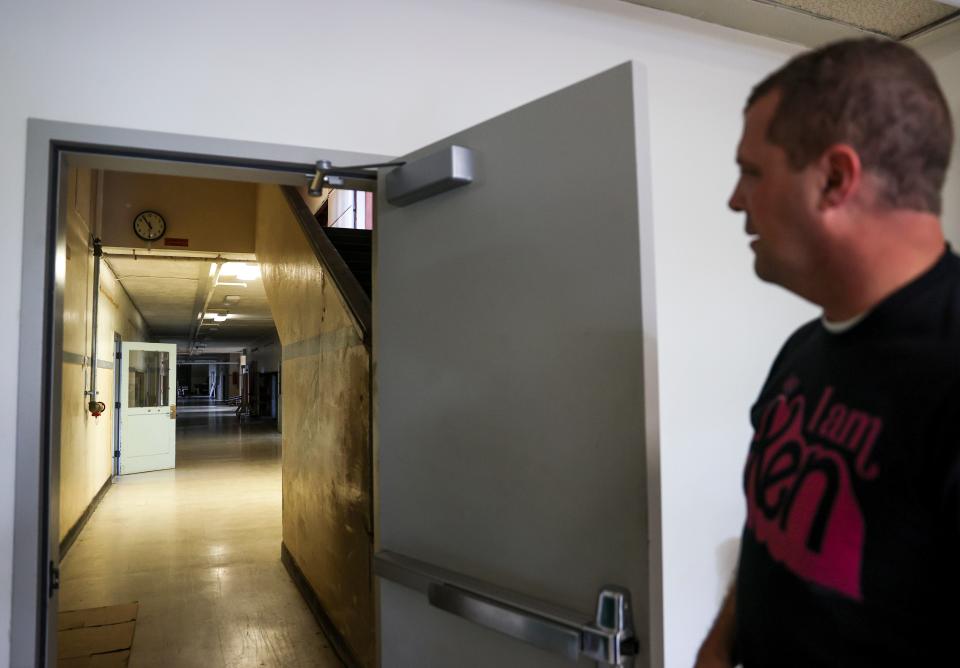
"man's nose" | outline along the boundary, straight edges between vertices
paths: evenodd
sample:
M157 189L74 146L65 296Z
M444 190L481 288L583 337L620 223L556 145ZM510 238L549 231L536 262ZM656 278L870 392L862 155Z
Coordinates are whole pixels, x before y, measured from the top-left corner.
M739 182L728 200L728 207L735 212L743 212L745 209L743 199L740 191Z

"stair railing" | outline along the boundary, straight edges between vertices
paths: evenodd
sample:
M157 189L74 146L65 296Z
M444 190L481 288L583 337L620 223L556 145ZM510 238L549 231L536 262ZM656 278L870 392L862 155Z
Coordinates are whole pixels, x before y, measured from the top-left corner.
M299 191L294 186L280 186L283 193L293 214L322 267L333 282L346 304L348 312L365 345L369 350L371 343L372 313L371 300L334 245L319 226Z

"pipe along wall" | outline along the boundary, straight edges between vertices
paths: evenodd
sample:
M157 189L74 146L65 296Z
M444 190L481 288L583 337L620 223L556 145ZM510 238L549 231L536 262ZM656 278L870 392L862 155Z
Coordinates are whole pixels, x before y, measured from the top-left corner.
M92 170L69 168L66 175L68 191L64 218L66 222L66 262L64 282L64 299L59 498L59 537L61 541L76 526L99 491L110 478L112 470L114 403L114 334L119 333L124 340L147 340L148 334L146 324L107 265L100 267L98 292L94 292L94 259L92 237L95 230L98 205L98 177ZM99 417L92 416L88 408L91 401L102 401L107 410ZM93 364L89 356L96 336L97 361ZM91 374L96 374L96 396L91 396ZM98 302L98 326L94 327L94 301Z
M98 360L98 317L101 267L103 253L100 239L95 237L92 241L94 263L93 268L92 297L91 330L91 360ZM87 393L89 398L88 409L93 417L99 417L106 410L106 404L98 399L98 371L99 364L91 364L89 389Z

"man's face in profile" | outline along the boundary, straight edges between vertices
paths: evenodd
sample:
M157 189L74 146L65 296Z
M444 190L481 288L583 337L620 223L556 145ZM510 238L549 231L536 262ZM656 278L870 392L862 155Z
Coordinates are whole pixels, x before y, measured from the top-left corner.
M757 100L746 110L744 129L737 153L740 176L729 202L730 209L746 213L746 233L752 237L750 245L755 255L755 271L760 278L795 291L807 272L812 270L813 245L816 239L817 206L816 187L807 169L796 170L790 164L785 150L769 141L768 131L780 100L780 92L774 91Z

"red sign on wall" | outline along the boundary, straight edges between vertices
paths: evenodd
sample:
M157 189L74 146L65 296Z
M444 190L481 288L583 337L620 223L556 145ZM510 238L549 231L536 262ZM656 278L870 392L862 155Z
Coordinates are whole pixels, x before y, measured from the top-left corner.
M164 246L185 247L189 247L189 240L186 238L175 238L169 237L164 239Z

